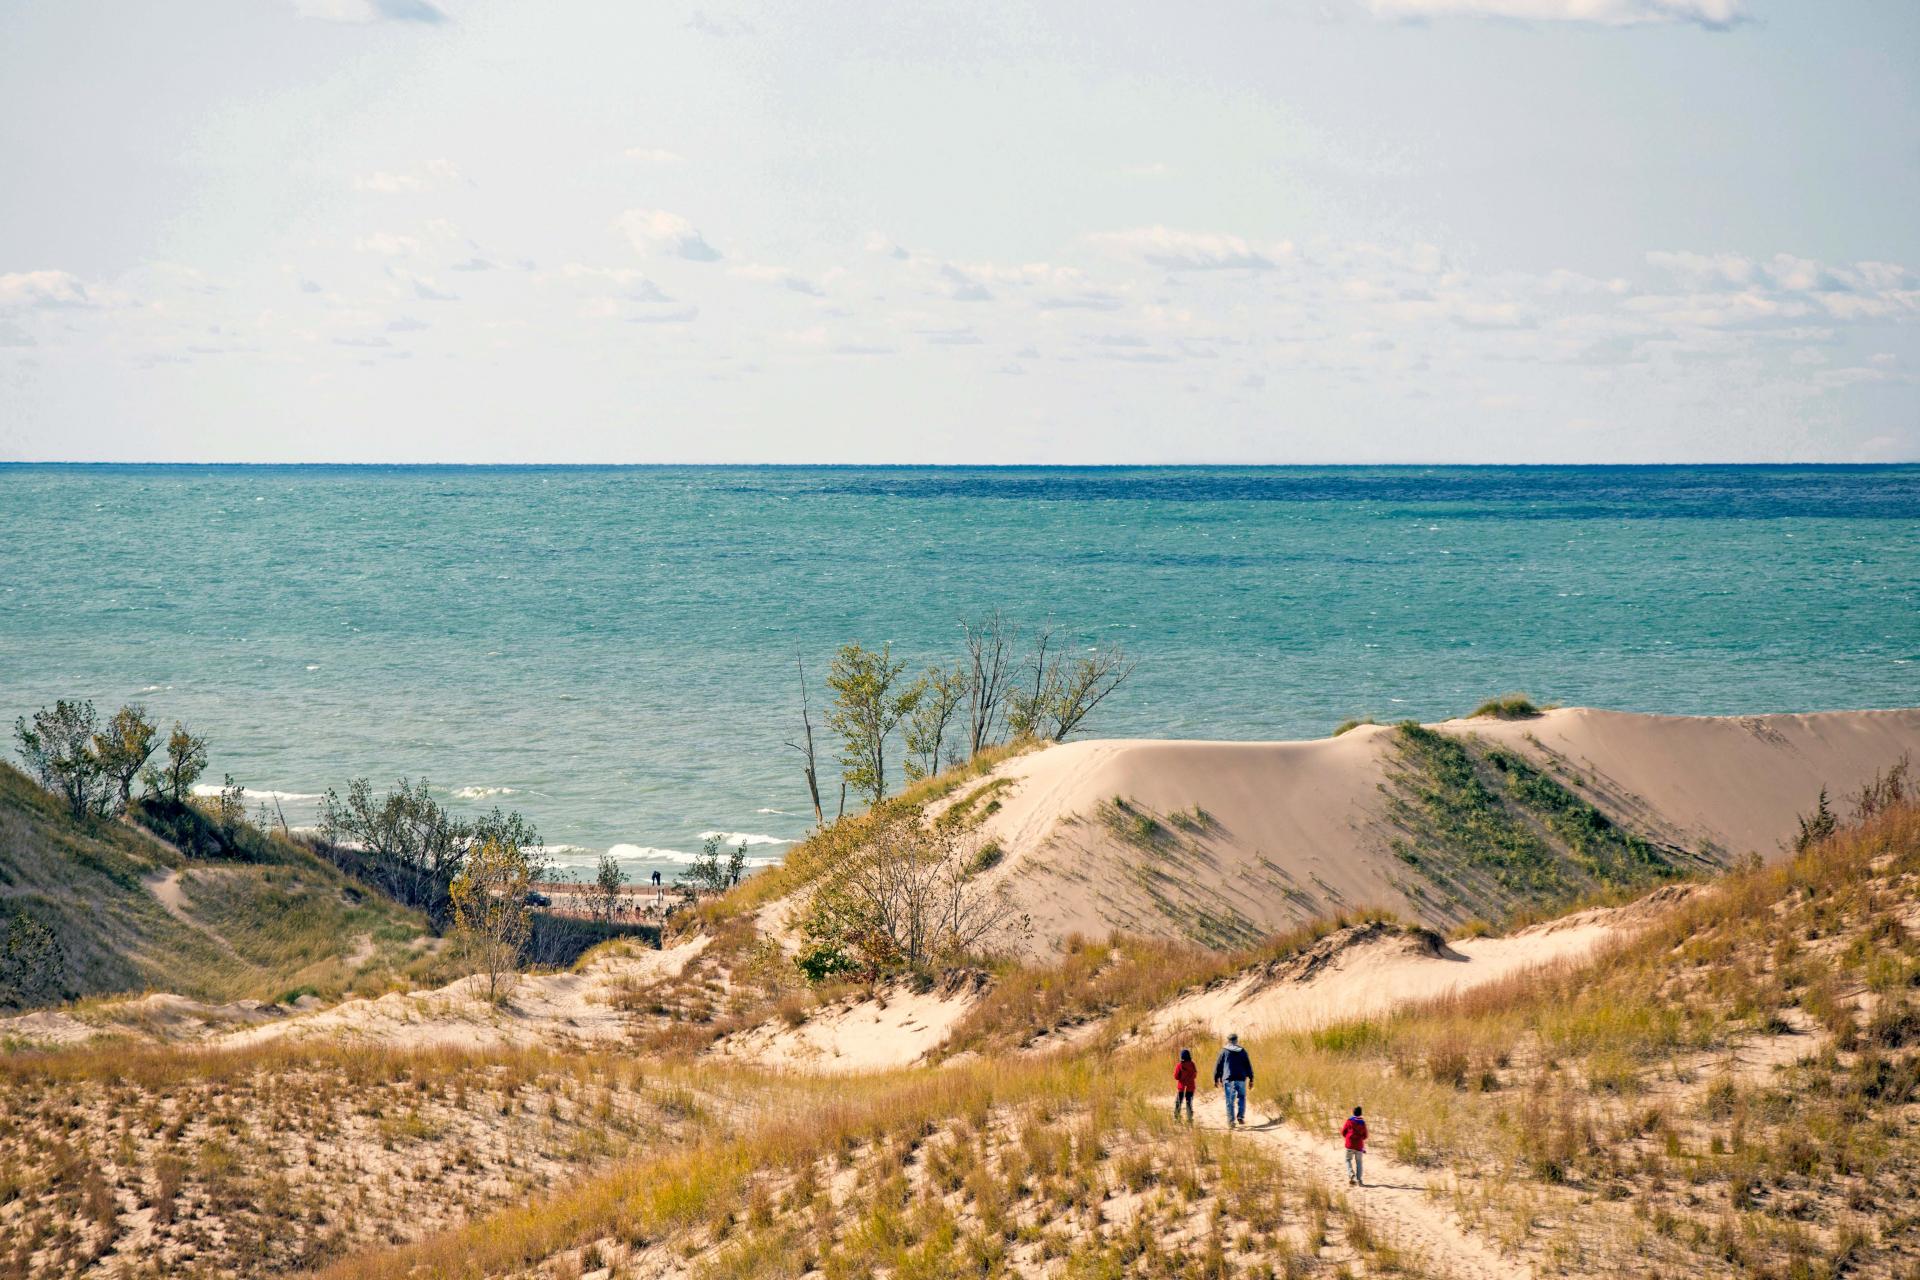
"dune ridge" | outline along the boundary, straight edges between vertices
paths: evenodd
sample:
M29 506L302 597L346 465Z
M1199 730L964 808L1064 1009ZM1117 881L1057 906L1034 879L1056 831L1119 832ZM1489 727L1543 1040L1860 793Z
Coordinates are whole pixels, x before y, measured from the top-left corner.
M995 806L980 828L1006 855L992 874L1034 920L1029 950L1057 949L1070 936L1122 932L1230 945L1344 909L1375 906L1441 928L1482 913L1435 895L1395 849L1411 835L1395 790L1406 769L1394 727L1365 725L1330 739L1289 742L1087 740L1013 758L990 776ZM1688 718L1568 707L1523 720L1462 719L1429 726L1447 738L1518 755L1625 831L1659 846L1679 870L1724 867L1751 854L1772 862L1788 853L1798 817L1813 807L1823 786L1836 801L1900 757L1920 754L1920 709Z

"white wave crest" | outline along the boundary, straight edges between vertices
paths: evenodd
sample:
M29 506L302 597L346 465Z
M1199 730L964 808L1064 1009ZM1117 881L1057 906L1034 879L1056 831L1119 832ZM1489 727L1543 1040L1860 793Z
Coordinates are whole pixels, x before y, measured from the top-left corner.
M285 802L317 802L324 798L321 793L300 793L261 788L244 787L244 797L249 800L277 800ZM218 796L223 790L222 786L217 784L197 783L192 788L192 793L197 796L208 797Z
M786 816L792 816L788 811L784 811L772 808L761 808L756 810L756 814L761 815Z
M452 794L457 798L469 800L485 799L490 797L517 794L516 789L504 786L466 786L455 789Z
M744 844L749 846L778 845L793 843L790 839L761 834L717 831L702 831L698 837L703 840L719 839L725 845L734 846Z
M618 861L648 863L669 863L677 865L691 865L699 859L700 854L667 848L622 843L613 845L607 852ZM774 857L749 857L744 860L747 867L761 868L779 865L781 859Z

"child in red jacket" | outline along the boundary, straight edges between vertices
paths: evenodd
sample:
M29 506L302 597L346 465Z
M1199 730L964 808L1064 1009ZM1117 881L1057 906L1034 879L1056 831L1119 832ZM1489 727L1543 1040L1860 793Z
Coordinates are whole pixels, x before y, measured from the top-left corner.
M1360 1106L1355 1106L1351 1115L1344 1123L1341 1132L1345 1147L1345 1155L1351 1185L1364 1185L1363 1170L1365 1147L1368 1131Z
M1197 1079L1197 1066L1193 1060L1189 1049L1182 1047L1174 1075L1176 1086L1176 1096L1173 1115L1179 1120L1184 1105L1187 1122L1191 1123L1193 1119L1193 1103Z

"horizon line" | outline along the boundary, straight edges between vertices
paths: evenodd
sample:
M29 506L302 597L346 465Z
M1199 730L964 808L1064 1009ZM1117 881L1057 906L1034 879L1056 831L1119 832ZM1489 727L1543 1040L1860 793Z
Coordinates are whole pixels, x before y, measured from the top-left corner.
M1317 462L801 462L766 461L596 462L308 461L0 459L0 469L47 468L268 468L535 470L688 470L751 469L817 470L1275 470L1396 469L1682 469L1686 468L1747 469L1885 469L1920 465L1919 457L1876 461L1738 461L1716 460L1666 461L1490 462L1427 461Z

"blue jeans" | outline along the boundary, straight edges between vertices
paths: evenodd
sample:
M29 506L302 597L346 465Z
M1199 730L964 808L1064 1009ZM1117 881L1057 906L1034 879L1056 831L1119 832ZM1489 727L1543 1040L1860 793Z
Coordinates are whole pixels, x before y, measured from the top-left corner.
M1244 1123L1246 1111L1247 1093L1247 1082L1243 1080L1225 1080L1223 1086L1228 1123Z

